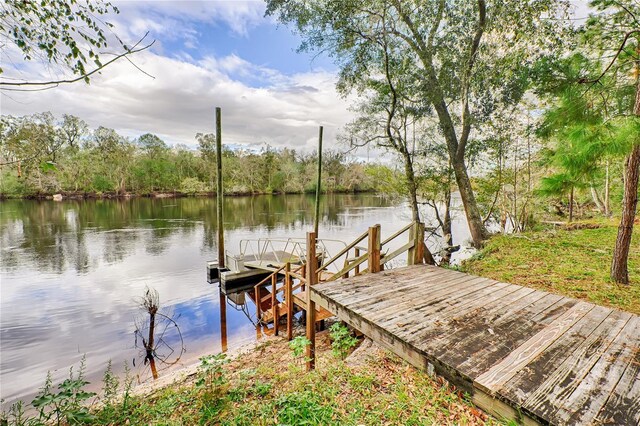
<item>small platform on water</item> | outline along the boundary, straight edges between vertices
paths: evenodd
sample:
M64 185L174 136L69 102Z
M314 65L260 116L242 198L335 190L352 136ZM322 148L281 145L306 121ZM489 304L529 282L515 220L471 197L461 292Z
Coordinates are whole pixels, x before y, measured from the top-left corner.
M640 425L640 316L545 292L427 265L417 265L318 284L311 287L311 298L316 303L417 367L437 373L471 394L476 405L495 415L515 419L525 424L582 425Z
M250 289L258 282L270 275L286 263L297 264L300 262L300 258L294 254L281 250L275 250L257 255L249 254L235 256L227 256L227 268L218 271L218 262L209 262L207 265L207 275L209 282L214 282L219 278L220 285L224 294L242 291Z

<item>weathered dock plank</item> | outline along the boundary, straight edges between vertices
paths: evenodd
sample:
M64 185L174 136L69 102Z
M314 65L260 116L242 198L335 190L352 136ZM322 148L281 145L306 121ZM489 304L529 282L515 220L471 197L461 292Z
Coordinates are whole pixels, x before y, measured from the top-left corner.
M596 417L597 421L604 425L609 424L622 424L626 421L630 424L640 424L640 342L637 340L628 342L629 348L629 363L619 381ZM640 333L640 317L635 317L628 323L629 329L636 329L636 334ZM623 363L625 360L622 358L618 360Z
M594 308L592 305L585 303L579 303L566 311L551 324L533 336L484 373L477 377L476 383L487 391L491 391L501 387L521 370L525 366L540 355L550 346L554 343L571 328L585 318L586 314ZM605 315L597 317L600 322Z
M555 341L542 353L518 371L512 377L496 386L499 387L499 392L519 403L523 403L527 395L534 391L542 382L550 377L556 370L555 366L559 366L568 358L589 343L588 339L597 339L598 335L593 328L593 321L606 320L610 322L614 320L610 309L602 307L595 307L590 316L584 317L574 325L564 334L563 338Z
M417 265L315 285L311 290L312 300L415 366L440 374L456 385L472 393L474 403L494 414L512 418L524 424L583 425L593 424L636 425L640 422L640 317L627 313L561 296L430 266Z

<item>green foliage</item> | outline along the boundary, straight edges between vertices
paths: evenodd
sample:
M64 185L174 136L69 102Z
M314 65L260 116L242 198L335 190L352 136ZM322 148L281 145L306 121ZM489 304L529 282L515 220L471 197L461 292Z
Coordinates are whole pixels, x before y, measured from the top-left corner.
M3 40L9 41L19 48L25 60L40 60L64 65L76 75L85 76L88 72L87 65L101 66L100 54L107 46L107 33L113 26L102 18L111 13L119 13L118 9L109 2L101 0L86 0L82 2L75 0L24 1L17 0L6 0L0 7L0 34ZM87 84L90 78L85 77Z
M29 187L26 186L24 180L19 179L13 172L9 171L2 171L0 175L0 194L9 194L13 196L20 197L25 197L33 194Z
M87 423L95 418L84 404L90 398L97 394L85 391L84 388L89 383L84 379L85 365L85 358L83 357L78 370L77 374L74 374L73 367L70 368L69 377L57 386L58 390L57 392L53 389L51 375L48 375L44 385L31 403L38 413L38 421L46 423L50 422L54 422L59 425L63 422L70 424L76 424Z
M332 342L332 353L337 357L344 360L351 350L355 347L358 342L358 339L352 336L351 332L345 324L338 322L332 325L329 329L330 335Z
M258 381L254 384L253 389L253 393L258 396L260 397L264 397L268 395L269 394L271 390L273 385L270 383L265 383Z
M115 130L101 127L89 132L86 123L76 117L64 115L62 120L55 120L51 114L35 114L31 116L19 117L3 116L0 122L0 171L2 178L0 185L1 194L8 197L65 192L135 193L142 194L179 191L190 195L216 191L216 179L215 138L211 135L197 134L198 150L181 145L170 147L158 136L148 133L134 141L120 136ZM290 149L278 150L268 147L259 153L223 150L223 176L226 192L234 194L279 193L301 193L306 189L315 190L315 174L317 154L301 155ZM337 151L325 150L323 157L324 164L322 188L324 192L348 192L385 190L385 183L366 172L368 168ZM378 171L384 174L384 166L377 166Z
M199 374L200 376L196 382L197 386L202 387L212 392L217 392L221 386L225 384L227 380L225 376L223 367L228 361L226 358L226 354L222 353L214 355L208 355L200 358L201 364L199 370Z
M190 195L194 195L199 193L203 193L207 191L207 187L205 183L200 181L198 178L192 177L188 177L183 179L181 183L179 188L180 192Z
M289 347L292 351L295 358L300 358L305 354L306 348L312 343L304 336L295 336L289 343Z
M323 403L321 396L317 392L306 391L305 392L293 393L284 395L277 399L275 403L277 411L278 424L285 425L324 425L332 423L333 414L333 410L331 406Z
M120 384L118 377L113 373L111 360L109 359L107 367L103 376L103 399L106 404L112 404L117 396Z

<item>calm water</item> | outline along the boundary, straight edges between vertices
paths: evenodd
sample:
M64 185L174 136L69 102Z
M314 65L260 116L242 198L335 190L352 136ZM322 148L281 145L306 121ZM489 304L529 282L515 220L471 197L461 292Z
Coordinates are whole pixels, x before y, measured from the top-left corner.
M112 360L116 370L121 371L126 360L139 382L149 380L151 375L141 347L141 335L136 336L136 329L144 330L146 316L138 305L147 286L159 292L162 317L157 328L163 330L157 352L166 360L157 365L160 375L172 369L193 363L201 354L218 352L223 349L222 335L226 334L225 348L232 349L256 339L256 330L243 312L226 307L226 329L222 331L219 286L206 283L205 261L217 259L215 200L203 198L78 201L0 201L0 348L0 397L9 402L20 397L29 402L50 369L56 382L67 376L69 367L86 355L87 379L99 383L108 360ZM226 198L225 203L226 250L237 253L240 239L266 237L301 237L312 227L313 197L296 195ZM322 237L349 241L375 223L381 223L384 238L411 220L407 205L372 195L330 195L323 198L320 232ZM469 233L459 217L455 222L456 244Z

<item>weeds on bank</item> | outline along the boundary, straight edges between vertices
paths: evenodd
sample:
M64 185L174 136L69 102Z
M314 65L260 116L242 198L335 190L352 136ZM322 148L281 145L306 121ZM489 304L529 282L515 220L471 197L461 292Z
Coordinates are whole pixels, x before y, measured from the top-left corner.
M472 406L465 395L458 392L442 380L436 380L408 365L392 354L382 351L375 351L355 365L348 365L342 358L355 346L355 340L343 324L331 326L330 332L317 333L316 370L306 373L300 364L308 341L303 336L291 344L283 340L272 340L251 352L229 361L222 355L203 357L198 371L191 377L148 395L130 395L126 378L123 384L107 369L103 378L102 405L93 407L90 413L93 417L62 416L62 424L78 424L87 423L103 425L129 424L170 425L365 425L392 424L421 425L477 425L491 423L487 416ZM5 420L6 424L33 425L42 423L15 422L13 418Z
M355 347L359 340L353 336L351 332L347 327L347 326L340 322L336 322L329 328L330 336L332 340L332 353L337 357L344 360L351 350Z

